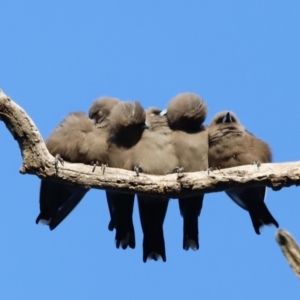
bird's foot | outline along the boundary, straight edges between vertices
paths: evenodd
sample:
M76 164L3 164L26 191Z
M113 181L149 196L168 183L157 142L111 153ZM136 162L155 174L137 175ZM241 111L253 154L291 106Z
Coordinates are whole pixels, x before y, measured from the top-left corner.
M94 172L96 168L99 164L99 162L97 161L92 161L91 164L93 167L92 172Z
M184 170L184 168L182 167L178 167L178 166L174 168L172 172L173 173L177 173L178 174L183 172Z
M105 173L106 167L108 167L108 164L101 164L101 168L103 176Z
M181 173L185 170L184 169L183 167L178 167L178 166L174 168L172 172L173 173L177 173L177 179L179 179L183 177L184 175Z
M143 170L142 168L138 166L134 166L134 171L135 171L137 176L139 176L139 173L144 171Z
M261 162L259 161L253 161L253 163L252 164L257 166L258 169L258 171L261 165Z
M211 174L209 173L214 171L213 167L211 167L207 168L206 172L207 170L208 175L209 175Z

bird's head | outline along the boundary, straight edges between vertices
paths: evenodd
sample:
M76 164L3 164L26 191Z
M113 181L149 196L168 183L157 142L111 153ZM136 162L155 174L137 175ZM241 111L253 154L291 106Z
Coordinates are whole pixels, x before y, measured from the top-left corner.
M108 118L114 106L115 106L120 102L119 99L110 97L102 97L93 102L93 103L89 110L89 117L95 121L95 123L100 124Z
M193 93L182 93L173 98L169 103L166 110L162 112L167 115L168 122L171 128L177 130L183 130L190 131L199 130L205 119L207 114L207 106L205 102L197 95Z

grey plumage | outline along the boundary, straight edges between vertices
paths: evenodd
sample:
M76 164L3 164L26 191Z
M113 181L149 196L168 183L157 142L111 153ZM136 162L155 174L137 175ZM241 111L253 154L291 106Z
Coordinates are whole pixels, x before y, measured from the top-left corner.
M143 173L158 175L163 175L171 173L178 164L178 160L175 154L174 148L171 143L171 131L167 123L166 117L160 115L160 109L153 108L146 111L146 121L150 128L145 130L139 142L130 150L126 168L131 169L135 167L140 167ZM163 261L166 261L166 255L163 229L163 225L168 205L168 197L147 195L138 195L138 201L141 224L144 236L143 243L143 261L145 262L149 259L157 260L161 257Z
M107 117L112 104L116 99L106 99L99 99L97 103L99 104L98 113L101 113L101 104L103 112L99 122L95 127L95 122L87 117L87 115L81 112L69 114L55 129L46 141L46 145L49 151L53 156L58 155L63 159L70 162L90 164L93 162L107 163L108 159L107 152L108 146L107 142L108 134L108 126ZM88 190L84 188L48 180L42 180L40 192L40 213L36 220L36 223L42 222L48 224L51 230L58 226L64 219L75 207L82 199Z
M120 101L119 99L111 97L100 97L100 98L94 101L91 106L89 110L89 118L94 120L97 125L97 128L107 127L109 123L109 116L112 110Z
M121 168L130 170L132 169L126 166L130 149L136 145L146 127L145 122L145 112L141 105L137 102L121 102L112 110L110 118L109 156L109 167ZM111 221L109 225L110 230L116 229L116 234L115 239L117 249L121 246L124 250L128 247L135 248L135 235L132 217L134 202L134 194L121 193L117 191L106 191L109 208L111 212Z
M250 164L254 162L267 163L272 161L272 156L270 147L263 141L257 138L245 129L233 112L221 112L214 117L209 128L209 166L213 168L226 168ZM271 214L264 202L267 188L264 186L253 187L237 189L233 189L226 191L229 197L242 208L248 211L255 231L259 235L261 226L273 224L278 228L278 223Z
M207 114L207 107L204 101L197 95L193 93L182 93L173 98L168 105L166 114L170 128L172 129L172 141L178 161L179 167L184 169L184 172L192 172L204 170L208 169L208 130L203 124ZM204 195L200 194L196 196L181 198L178 199L180 211L183 218L183 249L187 250L191 249L195 250L199 249L198 229L198 220L202 207Z
M119 99L110 97L102 97L93 102L89 110L89 118L93 120L95 122L96 126L100 128L104 127L106 131L107 135L105 138L106 138L106 143L109 136L110 129L109 124L109 118L111 111L120 101ZM111 202L108 198L107 191L106 193L106 197L111 219L109 223L108 229L111 231L116 228L115 227L115 221L113 215L113 208ZM108 160L105 161L108 162Z
M66 161L77 163L91 164L91 162L97 160L100 162L106 162L108 158L107 151L108 146L106 142L108 132L103 129L102 124L98 124L95 126L94 120L89 119L85 113L80 112L78 113L72 113L68 115L54 131L46 141L46 145L50 153L54 156L58 154Z

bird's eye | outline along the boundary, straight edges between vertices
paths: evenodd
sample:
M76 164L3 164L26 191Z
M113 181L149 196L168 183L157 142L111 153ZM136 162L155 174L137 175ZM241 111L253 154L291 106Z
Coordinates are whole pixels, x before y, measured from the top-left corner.
M221 117L216 120L216 124L220 124L223 123L223 117Z

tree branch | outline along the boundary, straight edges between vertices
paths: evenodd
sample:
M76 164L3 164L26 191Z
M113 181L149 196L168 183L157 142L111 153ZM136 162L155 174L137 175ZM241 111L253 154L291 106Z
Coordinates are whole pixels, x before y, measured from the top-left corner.
M282 229L281 229L277 231L276 236L276 240L288 262L296 275L300 278L300 248L299 246L294 239L291 234L290 234L286 231Z
M173 174L162 176L147 175L141 173L138 177L135 172L107 167L104 174L99 167L92 173L93 167L81 164L73 164L65 162L63 167L60 165L57 172L55 166L55 159L48 151L42 138L37 128L26 112L0 90L0 118L5 124L19 144L23 160L23 165L19 172L23 174L34 174L41 178L48 178L57 181L80 185L88 188L107 189L119 189L125 192L146 194L150 193L157 194L163 194L175 198L189 195L193 195L199 193L207 193L223 191L231 188L260 185L265 185L275 190L279 190L283 187L287 187L300 184L300 162L295 162L271 164L262 164L259 168L255 165L250 165L214 171L207 171L188 173Z

